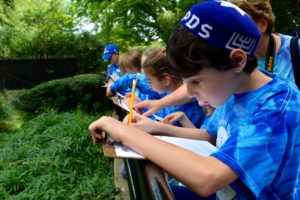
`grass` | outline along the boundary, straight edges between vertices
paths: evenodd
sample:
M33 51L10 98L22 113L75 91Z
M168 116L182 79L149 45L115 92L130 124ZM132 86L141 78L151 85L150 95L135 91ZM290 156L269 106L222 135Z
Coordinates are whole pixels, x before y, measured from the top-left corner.
M20 114L14 108L9 102L11 101L11 96L17 91L12 91L0 90L0 133L6 131L10 131L19 129L21 124L22 118Z
M97 117L80 111L60 113L51 110L48 113L44 113L28 121L23 123L22 127L12 132L4 132L0 133L0 199L114 199L116 194L114 187L113 180L112 161L104 157L99 147L92 144L90 136L87 130L88 125Z

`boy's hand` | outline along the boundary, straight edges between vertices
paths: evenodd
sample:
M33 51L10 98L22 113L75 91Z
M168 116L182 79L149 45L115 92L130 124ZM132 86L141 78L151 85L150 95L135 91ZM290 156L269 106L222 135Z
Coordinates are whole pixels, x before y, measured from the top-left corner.
M180 111L176 112L170 114L164 118L164 121L166 121L172 124L173 124L178 121L180 122L185 116L186 116L184 112Z
M106 134L108 134L112 137L114 141L119 142L123 141L122 140L122 137L121 137L124 132L122 127L126 125L111 117L108 117L104 116L90 124L89 128L88 128L92 136L93 142L96 144L102 142L102 141L104 138L102 136L102 131L106 132Z
M164 120L168 121L168 122L173 124L178 121L181 125L182 127L191 128L197 128L194 125L186 115L184 112L180 111L172 113L167 116L166 116Z
M131 93L126 93L125 96L124 100L123 98L123 103L125 103L128 107L130 105L131 95ZM139 103L140 102L141 102L140 98L138 96L134 96L134 101L133 105L135 105Z
M137 113L133 113L133 116L131 126L133 126L145 131L149 133L155 133L156 131L157 125L158 127L160 123L149 118L141 115ZM123 119L123 123L128 123L128 116L130 115L128 115Z
M147 108L148 110L147 112L143 113L143 116L149 116L158 112L161 108L159 102L159 100L146 100L144 101L143 101L139 103L134 106L135 109L140 110L144 108Z
M111 97L115 96L115 94L110 91L109 87L107 87L106 92L106 96Z

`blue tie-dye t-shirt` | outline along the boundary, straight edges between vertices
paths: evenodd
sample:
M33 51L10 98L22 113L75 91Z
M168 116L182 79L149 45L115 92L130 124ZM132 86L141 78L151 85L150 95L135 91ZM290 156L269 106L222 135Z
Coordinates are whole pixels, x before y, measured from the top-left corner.
M273 71L273 73L278 75L283 78L287 79L295 83L295 80L291 58L290 47L291 36L281 34L277 34L280 36L281 40L281 44L279 49L275 56ZM264 58L258 58L258 68L262 70L265 70L265 63L266 59ZM300 50L300 40L298 40L298 45Z
M122 94L123 95L127 93L131 92L132 84L133 80L135 80L139 74L139 76L138 81L136 87L136 94L143 102L143 100L154 99L160 99L162 96L151 88L151 87L148 86L148 81L145 75L143 74L135 73L137 74L126 74L116 81L110 86L110 91L115 94L118 92Z
M113 63L112 62L107 70L107 72L106 77L108 81L110 78L115 81L121 77L122 75L120 70L120 66L118 66Z
M274 79L262 87L253 91L242 94L235 94L225 103L216 109L214 115L212 115L210 121L218 121L218 126L217 135L212 135L217 137L217 143L218 149L212 155L227 165L237 173L239 179L229 185L236 192L235 197L229 199L252 199L273 200L281 199L283 200L300 199L300 123L300 93L296 86L274 75L269 75ZM210 134L209 124L206 129ZM222 194L222 190L217 193Z

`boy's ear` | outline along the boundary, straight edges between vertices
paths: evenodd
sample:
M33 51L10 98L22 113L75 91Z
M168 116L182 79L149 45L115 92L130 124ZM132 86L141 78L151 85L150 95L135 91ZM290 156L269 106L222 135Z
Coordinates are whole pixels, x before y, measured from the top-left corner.
M172 82L171 79L171 77L167 76L164 77L162 82L164 86L170 86Z
M257 27L261 33L265 33L268 26L269 22L267 18L263 16L262 16L255 22Z
M243 71L244 67L246 66L247 60L247 56L245 52L241 49L235 49L230 52L229 56L232 61L238 65L238 67L233 68L234 71L239 73L239 72Z

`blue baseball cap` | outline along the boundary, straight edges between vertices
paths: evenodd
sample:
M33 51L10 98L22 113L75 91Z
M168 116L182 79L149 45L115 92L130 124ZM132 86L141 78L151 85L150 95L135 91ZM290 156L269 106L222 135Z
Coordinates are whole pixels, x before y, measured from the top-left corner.
M260 38L260 33L252 19L245 12L235 5L231 3L224 1L205 1L207 2L202 2L195 5L188 11L181 21L182 25L195 35L215 47L228 50L231 50L239 48L245 51L247 55L253 56Z
M119 52L119 47L117 45L113 44L109 44L107 45L106 45L104 49L104 53L101 59L104 60L109 60L112 56L114 54Z

